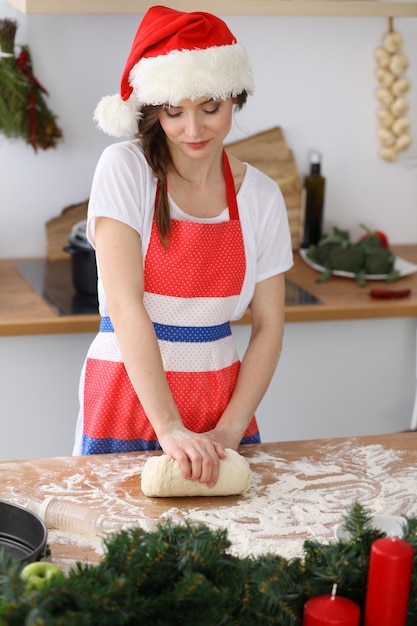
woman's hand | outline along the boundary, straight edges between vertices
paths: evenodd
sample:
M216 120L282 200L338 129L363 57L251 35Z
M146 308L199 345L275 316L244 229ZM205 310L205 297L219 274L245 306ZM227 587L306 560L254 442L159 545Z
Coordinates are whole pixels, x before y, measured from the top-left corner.
M239 446L244 434L240 428L238 432L233 431L232 428L225 428L218 425L213 429L204 433L204 435L214 442L221 444L224 449L228 448L230 449L237 450L238 446Z
M220 459L226 458L226 453L222 444L209 438L206 433L203 434L195 433L184 428L176 428L175 430L158 437L158 439L164 452L172 457L178 462L184 478L197 481L204 483L210 488L214 486L218 480L220 469Z

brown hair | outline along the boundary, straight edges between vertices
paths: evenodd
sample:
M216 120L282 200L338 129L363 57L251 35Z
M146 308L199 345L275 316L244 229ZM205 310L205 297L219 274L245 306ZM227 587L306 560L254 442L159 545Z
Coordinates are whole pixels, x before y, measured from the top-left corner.
M166 247L168 246L171 227L170 209L167 192L167 187L166 183L169 169L172 164L172 158L167 143L165 134L159 122L159 115L164 105L147 105L142 108L138 136L141 140L145 157L147 161L158 180L158 195L155 210L155 217L162 244ZM244 91L233 99L238 110L242 108L247 99L247 92Z

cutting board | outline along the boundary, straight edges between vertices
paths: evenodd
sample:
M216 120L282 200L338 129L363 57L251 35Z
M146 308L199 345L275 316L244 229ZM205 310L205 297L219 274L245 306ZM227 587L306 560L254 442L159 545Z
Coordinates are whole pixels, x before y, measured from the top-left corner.
M303 227L302 212L302 184L293 155L286 143L283 131L279 126L230 144L226 146L227 151L244 161L256 167L277 182L283 194L287 209L293 249L297 250L300 246L301 232ZM68 258L68 254L62 249L68 242L68 236L72 228L77 222L86 219L87 213L88 199L79 203L64 208L61 214L46 223L47 247L47 258L51 260Z
M278 184L285 199L291 234L292 246L295 251L299 248L303 229L302 190L302 184L293 155L286 143L283 131L280 127L275 127L227 145L226 150L241 160L246 162L257 168L270 177Z

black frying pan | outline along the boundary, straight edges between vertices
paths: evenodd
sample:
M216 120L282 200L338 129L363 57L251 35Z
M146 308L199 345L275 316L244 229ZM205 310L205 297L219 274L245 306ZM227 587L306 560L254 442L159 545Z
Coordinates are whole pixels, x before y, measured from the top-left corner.
M49 555L47 543L47 529L43 521L36 515L23 507L0 500L0 549L3 548L12 553L16 559L23 563L28 563L40 560Z

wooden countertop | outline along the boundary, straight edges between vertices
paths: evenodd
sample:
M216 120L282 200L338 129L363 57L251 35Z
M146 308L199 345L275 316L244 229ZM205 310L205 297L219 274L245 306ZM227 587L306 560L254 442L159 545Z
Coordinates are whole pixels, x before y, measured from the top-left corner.
M344 278L334 277L321 284L316 283L318 272L306 265L297 253L294 256L294 265L287 274L288 278L319 298L324 304L298 305L286 307L286 322L301 322L400 317L417 317L417 273L400 279L388 287L394 289L410 288L412 292L411 297L397 300L374 300L369 297L369 292L372 287L387 287L386 283L379 281L368 282L364 288L359 288L354 280ZM0 260L0 336L94 332L98 329L99 319L98 315L58 316L48 305L30 286L13 265L13 260ZM398 256L417 264L417 245L393 246L393 250ZM250 316L249 312L237 323L244 324L249 323Z
M140 476L145 461L153 452L8 461L0 463L0 499L25 506L30 497L41 503L46 496L55 496L67 502L82 504L115 525L137 525L151 531L157 523L169 518L178 523L186 520L202 522L213 528L227 528L232 552L239 556L257 556L271 551L285 557L301 556L304 539L313 538L324 543L333 540L335 528L341 523L354 502L358 501L373 513L417 517L415 469L417 461L417 432L364 437L258 444L240 447L240 451L249 461L252 471L251 487L244 496L188 498L147 498L141 493ZM95 563L99 561L103 548L102 538L48 528L48 541L52 560L67 570L75 561Z

